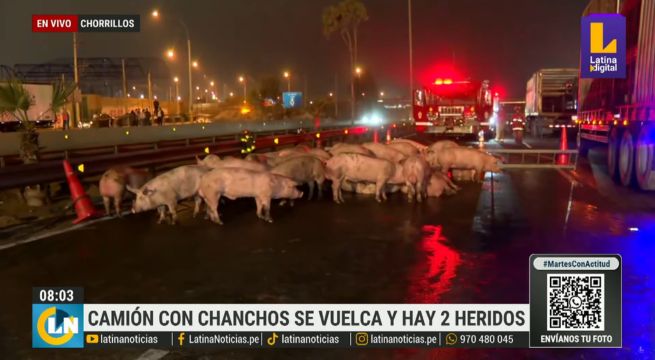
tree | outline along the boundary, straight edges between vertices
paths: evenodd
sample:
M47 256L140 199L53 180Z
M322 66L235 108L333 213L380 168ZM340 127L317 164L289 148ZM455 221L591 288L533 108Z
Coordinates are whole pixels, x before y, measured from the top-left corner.
M328 6L323 12L323 32L328 39L334 33L339 33L347 47L349 52L350 65L351 95L351 115L354 120L355 116L355 97L354 70L357 63L358 33L359 24L369 19L365 5L359 0L343 0L335 5Z
M25 164L34 163L38 161L39 149L38 133L34 122L29 120L28 111L34 103L34 99L28 90L23 86L22 82L16 79L11 79L4 85L0 85L0 113L9 113L20 123L22 132L19 153L22 160ZM76 87L74 83L67 84L62 81L53 84L52 101L49 108L55 115L66 103Z
M38 134L36 131L34 123L30 121L27 112L33 104L32 96L19 80L11 79L4 85L0 86L0 112L11 114L16 120L20 122L22 131L19 152L20 157L25 164L34 163L37 161L39 148L38 141Z

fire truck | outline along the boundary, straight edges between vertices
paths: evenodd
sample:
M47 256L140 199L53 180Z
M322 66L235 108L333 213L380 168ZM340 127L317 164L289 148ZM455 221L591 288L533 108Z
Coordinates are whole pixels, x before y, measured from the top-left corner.
M625 186L635 186L643 190L655 190L655 4L654 0L626 0L618 2L609 0L591 0L583 14L614 13L618 11L626 18L626 79L596 79L580 78L578 96L579 110L575 120L579 123L578 146L580 153L584 155L592 144L605 144L608 150L607 161L609 173L614 180Z
M493 135L493 126L490 122L494 109L494 104L498 104L498 93L493 95L488 81L456 80L449 78L437 78L433 83L413 92L412 113L417 132L438 135L447 135L457 137L477 137L482 134L487 138Z

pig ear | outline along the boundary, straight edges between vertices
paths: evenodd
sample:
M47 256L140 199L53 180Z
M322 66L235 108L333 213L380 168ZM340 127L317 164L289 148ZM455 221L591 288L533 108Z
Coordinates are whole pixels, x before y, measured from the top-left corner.
M137 194L139 190L139 189L134 188L130 185L128 185L127 184L126 189L129 191L135 194Z
M202 160L196 155L195 157L197 164L202 164Z

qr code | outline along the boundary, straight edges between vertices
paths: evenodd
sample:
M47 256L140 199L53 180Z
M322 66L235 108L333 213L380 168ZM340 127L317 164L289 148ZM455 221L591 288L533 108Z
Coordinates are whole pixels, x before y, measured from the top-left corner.
M604 274L568 274L564 275L554 274L547 274L548 314L548 331L604 331Z

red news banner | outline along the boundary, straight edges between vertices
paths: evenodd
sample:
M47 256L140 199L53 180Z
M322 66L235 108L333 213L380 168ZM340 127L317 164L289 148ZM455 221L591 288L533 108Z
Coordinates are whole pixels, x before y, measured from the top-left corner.
M35 32L136 32L140 31L140 15L75 15L53 14L36 14L32 16L32 31Z

